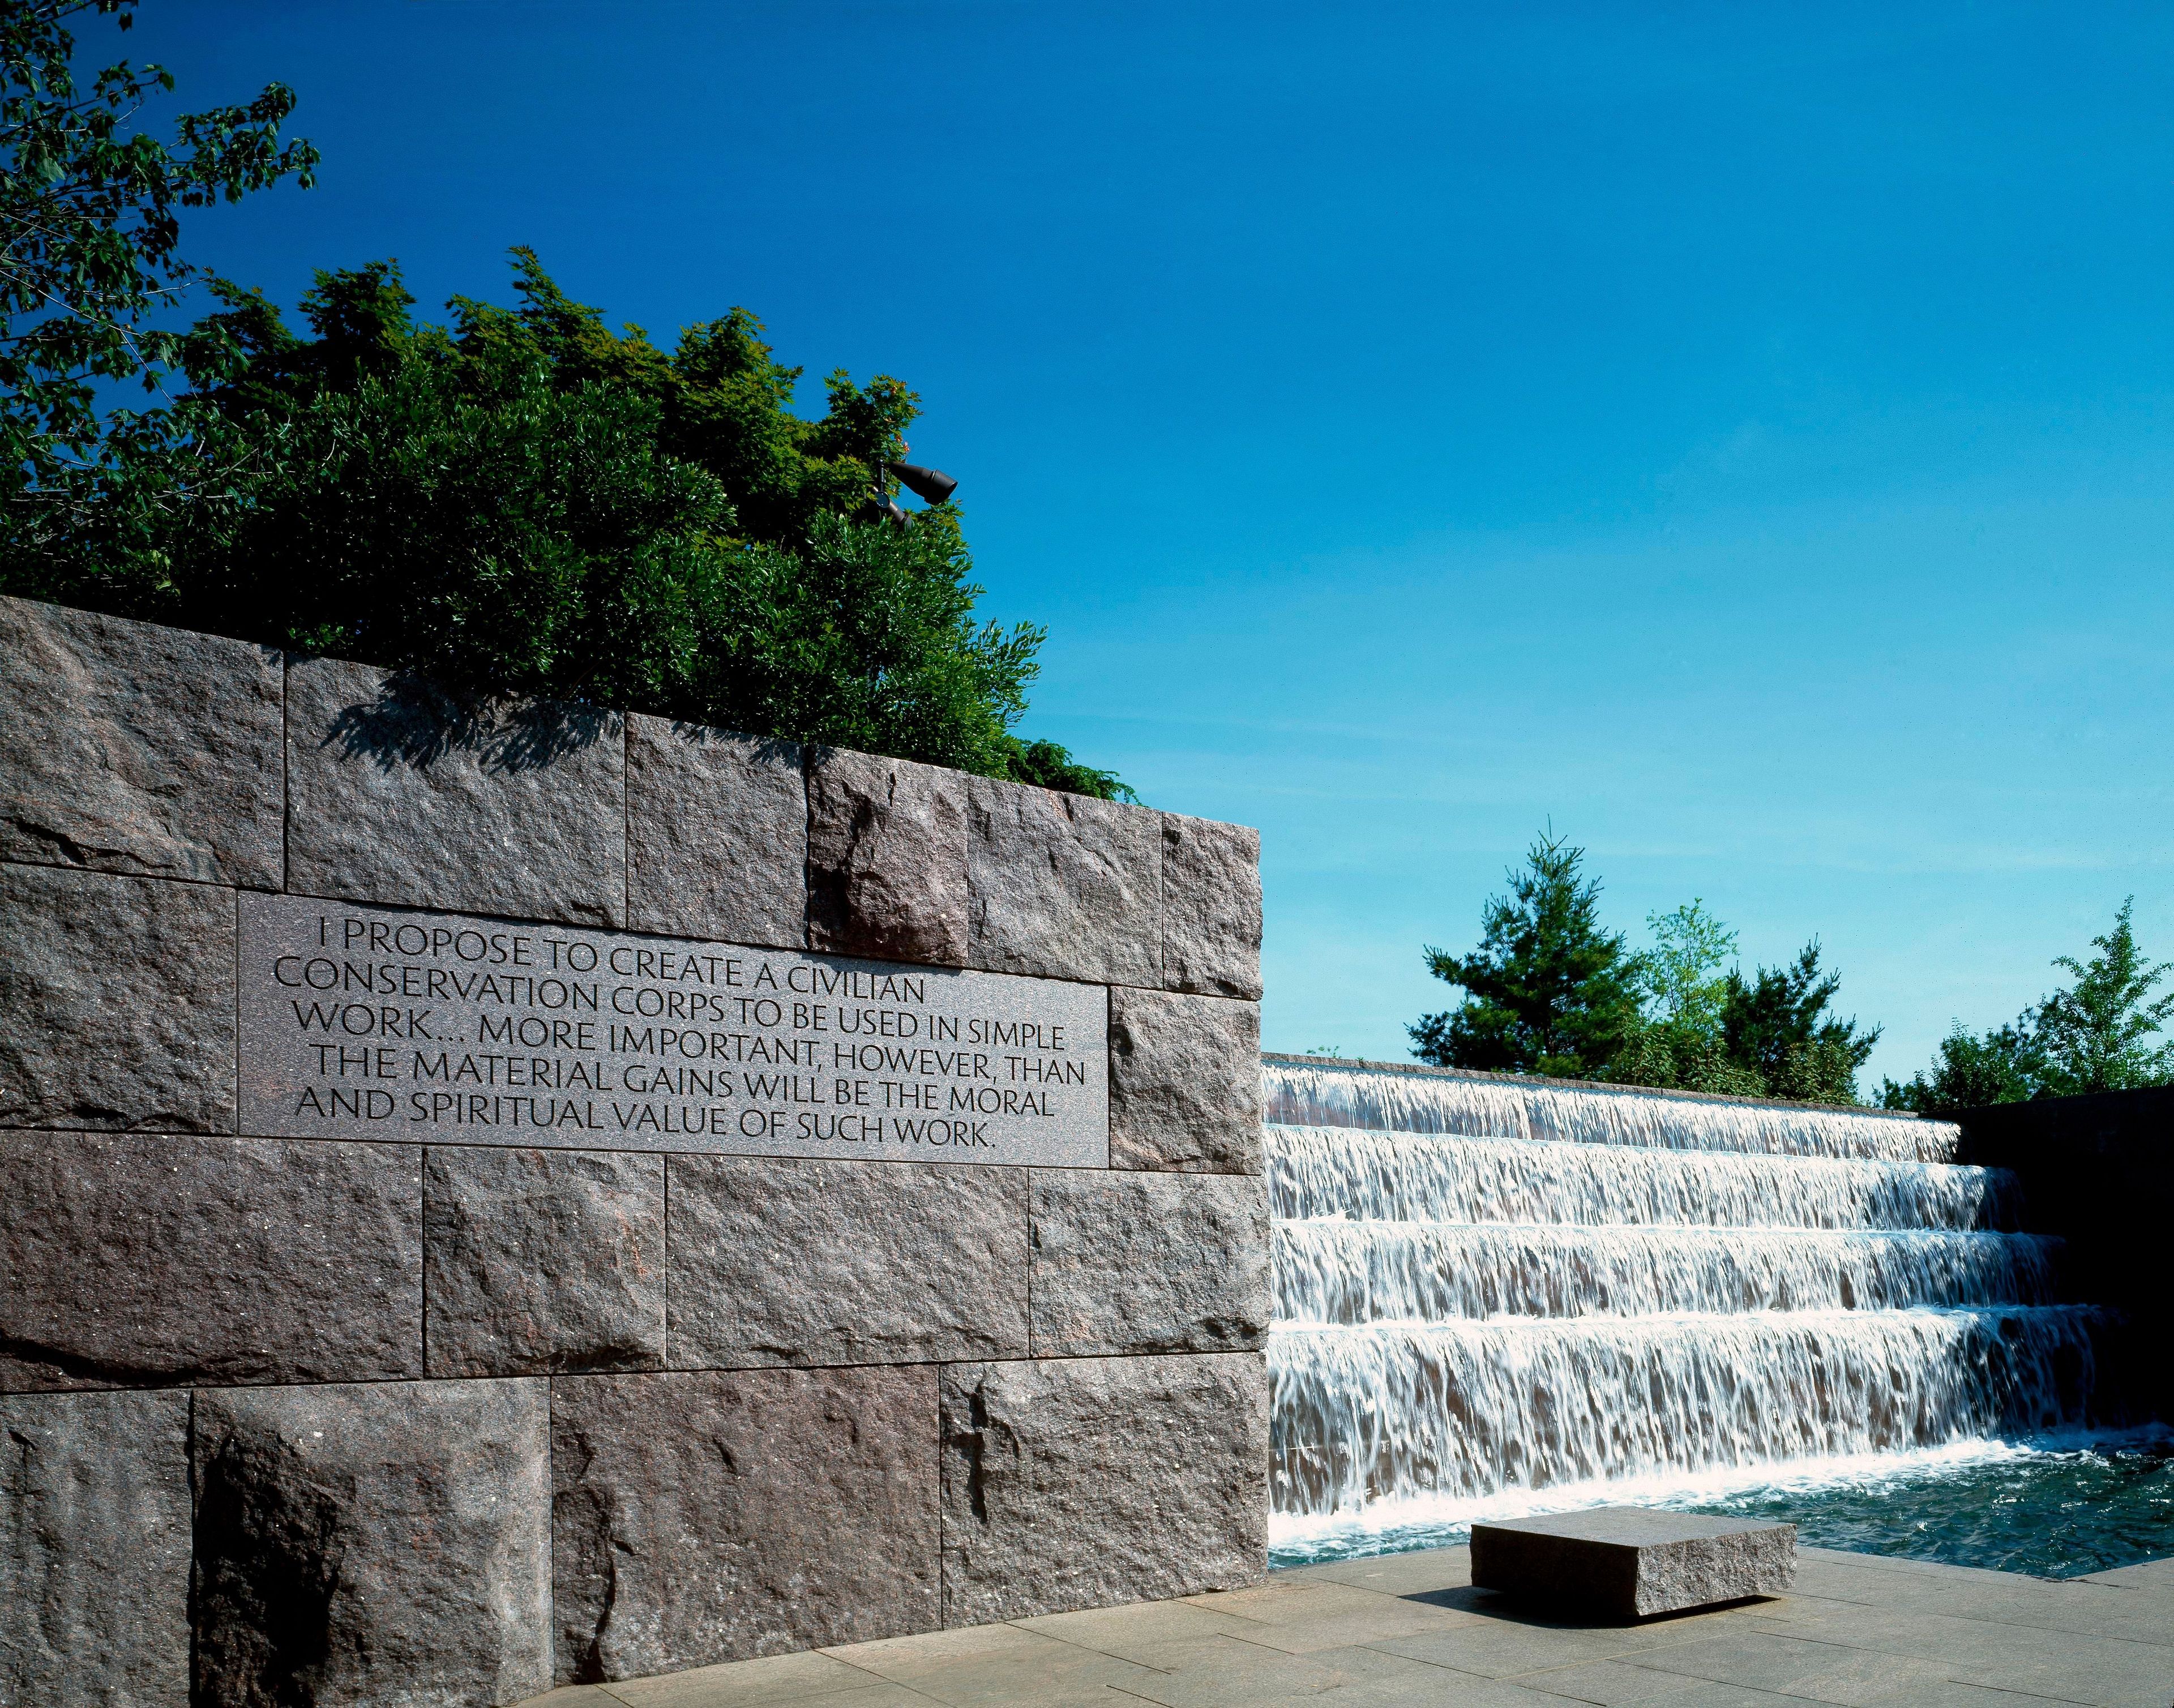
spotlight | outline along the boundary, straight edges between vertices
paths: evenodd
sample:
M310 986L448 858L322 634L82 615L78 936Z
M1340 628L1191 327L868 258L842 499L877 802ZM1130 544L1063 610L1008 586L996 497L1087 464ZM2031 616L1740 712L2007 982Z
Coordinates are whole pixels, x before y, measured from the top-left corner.
M957 481L942 472L908 463L893 462L888 465L889 472L917 496L932 504L941 503L948 500L957 487Z
M873 481L869 489L867 514L873 519L884 519L902 526L909 516L889 495L885 487L886 476L895 477L902 485L927 503L938 504L947 500L959 484L955 478L938 470L909 463L879 461L873 464Z

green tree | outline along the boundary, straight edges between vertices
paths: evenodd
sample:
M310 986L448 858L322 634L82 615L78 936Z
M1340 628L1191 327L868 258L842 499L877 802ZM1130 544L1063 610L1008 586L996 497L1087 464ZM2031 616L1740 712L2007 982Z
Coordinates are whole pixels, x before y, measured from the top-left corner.
M137 0L0 0L0 431L8 522L16 530L56 531L68 526L60 510L80 489L62 477L163 437L160 413L100 408L103 387L132 380L155 396L181 358L183 338L144 319L174 306L200 271L179 256L179 211L238 198L290 175L307 186L319 155L308 142L279 140L295 97L274 83L246 104L179 116L171 145L130 126L144 101L175 85L162 67L116 62L79 80L73 64L76 43L70 20L104 14L128 30Z
M1584 851L1551 834L1544 834L1529 847L1524 868L1508 872L1509 894L1489 898L1483 911L1483 941L1471 954L1460 957L1430 946L1423 953L1430 972L1467 992L1460 1007L1420 1019L1409 1028L1417 1057L1438 1065L1587 1078L1604 1070L1639 1024L1640 969L1620 933L1608 933L1598 923L1598 883L1581 878Z
M979 595L955 506L934 505L901 524L869 519L919 401L900 381L830 376L824 413L807 419L791 408L802 371L777 363L746 309L686 329L671 353L563 294L529 251L516 250L513 306L454 298L449 327L418 322L394 263L322 274L301 305L310 333L298 337L262 295L204 275L178 256L176 209L237 197L291 173L307 183L316 152L278 138L295 98L275 84L249 105L183 117L176 148L123 132L139 102L172 83L158 68L109 67L79 92L65 19L86 10L128 16L134 0L0 0L8 100L0 122L8 271L0 283L0 430L10 435L14 484L0 518L0 591L394 666L473 689L536 695L873 750L1111 798L1132 795L1115 776L1016 732L1045 630L975 620ZM158 408L98 413L100 386L134 376L160 397ZM179 333L152 324L194 282L218 306Z
M1737 1095L1762 1095L1766 1087L1756 1072L1729 1058L1723 1023L1730 984L1722 969L1735 954L1738 938L1696 899L1669 912L1648 916L1654 946L1636 957L1645 1008L1644 1019L1608 1068L1608 1077L1625 1083Z
M516 251L516 308L456 298L450 328L420 322L392 262L321 275L302 303L311 336L297 337L262 297L219 283L222 311L192 332L188 441L164 462L138 458L133 487L109 482L67 551L8 559L16 590L297 648L396 665L446 682L647 711L759 733L844 745L1106 796L1126 792L1115 777L1014 735L1044 631L974 621L975 586L955 505L933 505L902 524L853 519L836 506L865 502L880 462L897 455L917 401L901 385L830 381L827 415L812 424L791 415L780 383L760 390L770 413L716 408L718 324L693 329L668 357L635 327L613 334L593 308L568 301L528 252ZM771 463L760 534L744 527L720 470L744 469L765 455ZM744 355L768 363L744 313L728 318Z
M2124 900L2110 932L2091 939L2096 953L2087 962L2063 955L2052 964L2074 976L2074 982L2033 1004L2014 1023L1974 1035L1958 1022L1941 1044L1932 1065L1905 1082L1883 1081L1880 1100L1888 1106L1927 1112L2174 1083L2174 1041L2151 1042L2174 1012L2174 993L2151 995L2174 965L2150 962L2134 940L2132 897Z
M1958 1021L1941 1044L1930 1070L1921 1070L1905 1084L1884 1078L1879 1102L1886 1108L1912 1110L1923 1114L2027 1100L2036 1095L2042 1066L2032 1030L2032 1016L2027 1012L2015 1023L1974 1035Z
M1829 1011L1840 984L1839 974L1821 970L1820 944L1814 940L1786 968L1759 968L1749 981L1733 969L1726 977L1722 1020L1724 1046L1729 1060L1756 1074L1769 1095L1810 1101L1851 1103L1857 1101L1856 1075L1879 1040L1880 1027L1859 1030L1854 1019L1843 1020Z
M2155 998L2151 993L2174 968L2174 963L2150 962L2135 942L2132 924L2133 896L2123 900L2111 931L2091 939L2096 953L2087 963L2065 955L2052 963L2074 976L2075 982L2043 1000L2036 1017L2035 1032L2040 1062L2038 1095L2063 1096L2163 1084L2174 1078L2174 1041L2151 1043L2174 1010L2174 991Z

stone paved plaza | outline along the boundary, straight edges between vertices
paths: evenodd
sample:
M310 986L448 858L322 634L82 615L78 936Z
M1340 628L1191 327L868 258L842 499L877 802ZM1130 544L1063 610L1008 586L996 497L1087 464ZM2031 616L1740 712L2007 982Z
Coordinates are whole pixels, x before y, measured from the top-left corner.
M750 1708L760 1703L834 1708L1155 1703L1171 1708L1252 1708L1297 1701L1474 1708L1542 1708L1566 1702L1679 1708L1774 1708L1793 1701L1887 1708L2023 1708L2034 1700L2153 1708L2174 1704L2174 1559L2063 1581L1814 1549L1800 1549L1797 1589L1787 1597L1629 1626L1593 1627L1526 1614L1469 1586L1468 1549L1451 1549L1276 1572L1260 1587L1105 1610L1066 1613L718 1666L657 1678L557 1689L529 1708Z

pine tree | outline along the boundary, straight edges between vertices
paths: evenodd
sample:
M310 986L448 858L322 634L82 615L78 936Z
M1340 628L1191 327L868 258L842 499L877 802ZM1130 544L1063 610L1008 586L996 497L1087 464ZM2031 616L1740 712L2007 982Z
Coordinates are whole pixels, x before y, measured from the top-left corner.
M1409 1028L1417 1057L1441 1066L1589 1078L1604 1070L1639 1025L1639 965L1620 934L1603 932L1598 921L1598 883L1580 878L1585 851L1545 833L1529 847L1525 868L1507 873L1511 893L1490 898L1483 911L1483 941L1471 954L1461 957L1430 946L1423 953L1430 972L1467 992L1460 1007L1422 1018Z

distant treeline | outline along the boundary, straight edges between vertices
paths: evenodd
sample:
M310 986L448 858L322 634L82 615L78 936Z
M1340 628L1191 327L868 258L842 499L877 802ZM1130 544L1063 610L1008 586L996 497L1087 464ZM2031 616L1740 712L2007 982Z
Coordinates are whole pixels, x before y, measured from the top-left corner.
M1822 966L1820 943L1809 941L1792 964L1745 971L1736 961L1737 936L1697 900L1647 918L1651 944L1639 949L1599 922L1600 883L1584 875L1584 850L1544 833L1507 877L1510 889L1484 904L1479 945L1465 955L1426 947L1429 970L1465 992L1458 1007L1423 1016L1409 1028L1417 1057L1438 1065L1841 1104L1861 1102L1857 1078L1882 1031L1835 1013L1840 975ZM2015 1022L1977 1035L1958 1024L1929 1066L1905 1084L1883 1078L1876 1100L1887 1108L1929 1111L2174 1082L2174 1042L2156 1040L2174 1005L2174 994L2153 995L2174 965L2150 963L2133 940L2130 901L2123 901L2110 932L2093 939L2091 957L2057 959L2074 981L2028 1007Z

